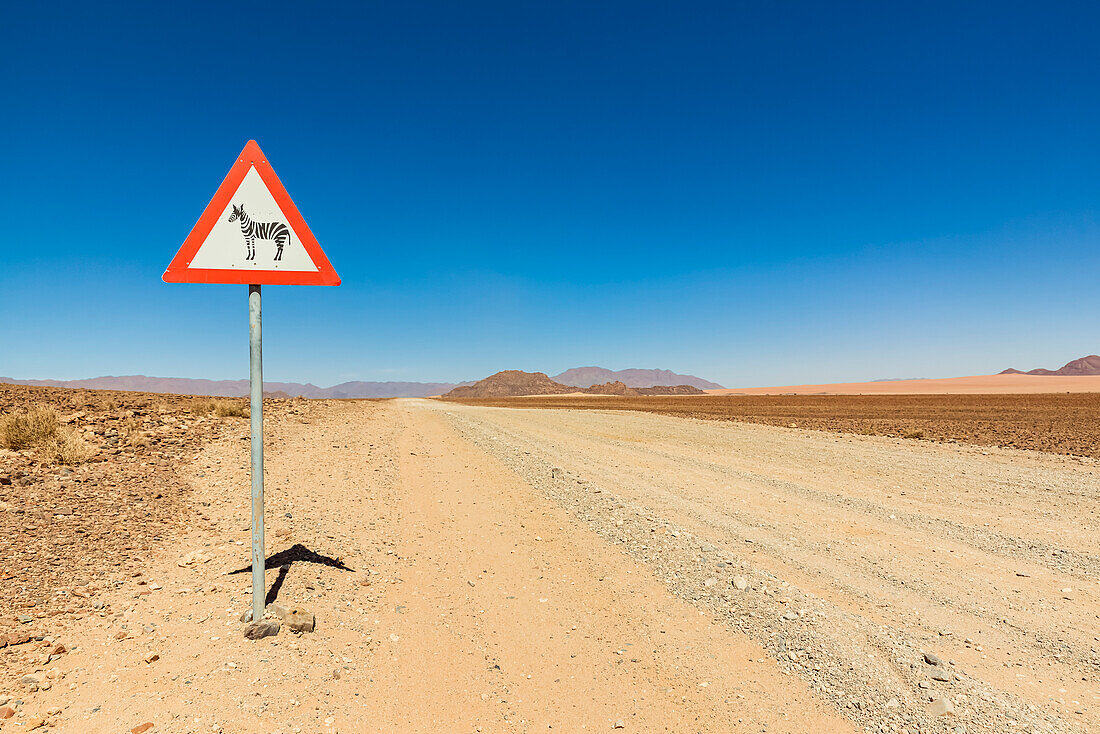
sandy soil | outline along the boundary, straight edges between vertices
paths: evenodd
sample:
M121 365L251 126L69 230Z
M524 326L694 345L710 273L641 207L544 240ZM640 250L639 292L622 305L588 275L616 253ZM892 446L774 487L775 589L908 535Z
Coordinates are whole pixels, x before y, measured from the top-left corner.
M875 382L740 388L704 391L712 395L849 394L1025 394L1071 392L1100 392L1100 376L1041 376L1021 374L1008 374L936 379L906 380Z

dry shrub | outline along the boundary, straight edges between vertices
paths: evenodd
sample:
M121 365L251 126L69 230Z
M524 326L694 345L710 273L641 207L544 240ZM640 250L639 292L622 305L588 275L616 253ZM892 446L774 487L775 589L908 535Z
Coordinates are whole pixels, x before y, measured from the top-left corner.
M216 401L209 399L201 399L191 402L191 409L192 413L199 415L205 415L214 412L217 407Z
M48 406L34 406L24 413L16 413L0 417L0 446L14 450L20 450L42 445L57 436L61 430L61 423L57 410Z
M41 447L44 457L50 462L58 464L77 464L90 460L95 453L95 448L80 439L76 432L66 427L61 429L57 434L43 443Z
M75 430L63 425L56 410L48 406L36 406L23 413L16 413L0 418L0 444L6 448L17 450L32 448L40 449L45 459L51 463L74 464L86 461L95 454L95 449L80 439Z
M220 417L250 417L250 413L248 405L242 401L221 400L223 401L217 401L214 413Z

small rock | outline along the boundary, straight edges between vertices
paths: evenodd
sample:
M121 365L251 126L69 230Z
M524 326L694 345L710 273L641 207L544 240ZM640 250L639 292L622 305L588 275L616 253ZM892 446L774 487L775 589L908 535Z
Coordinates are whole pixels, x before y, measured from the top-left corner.
M1072 587L1064 587L1060 589L1061 594L1062 593L1072 593L1073 591Z
M26 721L26 726L28 730L33 730L45 726L46 722L44 718L40 717L34 717Z
M1015 576L1022 577L1030 577L1030 574L1025 572L1017 571Z
M944 661L935 654L926 652L923 656L926 663L930 665L937 666L944 666Z
M732 584L737 590L742 591L746 590L748 587L748 583L745 577L738 575L733 578Z
M315 618L313 614L301 608L296 607L288 610L282 620L291 631L300 633L309 632L313 632L315 628Z
M703 583L704 587L712 587L717 585L718 581L715 577L711 577L706 579Z
M15 710L9 706L0 707L0 720L7 719L11 718L15 714Z
M951 701L946 696L935 696L932 700L928 708L929 714L933 716L945 716L954 714L954 707Z
M243 623L247 623L252 621L253 613L252 609L250 608L242 613L239 617L239 621Z
M928 689L932 686L931 685L928 681L923 681L923 680L918 683L918 686L922 689Z
M39 676L32 674L26 674L20 680L21 684L29 687L36 688L43 681Z
M899 699L895 697L888 700L885 704L885 708L890 709L900 708L900 703Z
M947 682L952 680L951 674L941 668L937 668L932 671L930 677L934 680L943 682Z
M152 729L155 725L151 722L146 722L134 727L130 730L132 734L143 734L148 731Z
M33 622L33 618L29 615L25 615L21 614L22 615L18 615L18 622L25 624L29 624Z
M612 728L615 729L621 729L625 728L625 726L624 722L620 719L615 721Z
M144 662L148 664L155 662L160 659L159 654L152 653L144 657Z
M244 636L248 639L257 640L265 637L277 635L280 629L280 622L276 619L261 619L260 621L251 623L246 626L244 630Z
M60 643L56 643L51 649L49 653L50 656L55 656L63 654L67 652L67 649L64 644Z

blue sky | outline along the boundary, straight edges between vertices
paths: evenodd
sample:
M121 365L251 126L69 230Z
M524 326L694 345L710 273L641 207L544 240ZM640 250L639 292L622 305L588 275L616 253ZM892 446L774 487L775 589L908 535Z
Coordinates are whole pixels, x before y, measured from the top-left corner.
M576 365L671 368L734 386L990 373L1008 367L1052 367L1100 349L1095 279L1100 269L1100 54L1093 34L1100 16L1095 4L975 3L351 3L333 6L262 4L7 4L0 12L0 76L5 104L0 120L0 375L67 379L112 374L237 378L247 376L247 306L244 286L165 285L159 277L247 139L257 138L344 281L339 288L265 287L265 376L326 385L347 380L461 380L508 368L557 372Z

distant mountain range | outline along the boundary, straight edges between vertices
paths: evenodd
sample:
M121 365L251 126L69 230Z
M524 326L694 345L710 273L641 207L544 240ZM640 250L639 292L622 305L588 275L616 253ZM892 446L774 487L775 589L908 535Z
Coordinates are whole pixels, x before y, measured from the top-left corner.
M688 385L702 389L723 389L722 385L691 375L678 374L668 370L656 369L629 369L614 371L598 367L581 367L570 369L552 377L557 382L569 386L585 388L595 385L619 381L632 388L661 386L666 387L671 386Z
M1040 368L1025 372L1012 368L1005 370L999 374L1022 374L1046 376L1077 376L1100 375L1100 356L1092 355L1070 361L1058 370L1052 370Z
M115 377L111 376L69 381L47 380L19 380L0 376L0 381L13 384L95 389L232 397L249 395L249 380L224 380L220 381L186 378L165 378L137 375ZM264 381L264 394L296 396L311 398L365 398L420 397L442 394L454 388L455 383L387 382L348 382L325 388L309 384Z
M23 380L0 376L0 382L12 384L165 393L230 397L245 396L249 391L248 380L213 380L186 378L168 378L134 375L130 376L108 376L68 381L42 379ZM331 387L320 387L309 383L275 382L265 381L264 394L295 396L310 398L366 398L421 397L444 394L456 387L474 383L372 382L355 381L342 383ZM568 370L555 377L556 382L575 387L589 387L595 384L620 381L631 387L686 385L707 389L721 386L694 376L677 374L667 370L628 369L617 372L597 367L584 367Z

